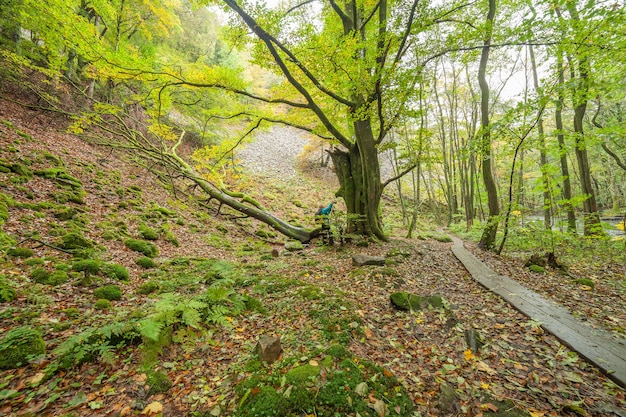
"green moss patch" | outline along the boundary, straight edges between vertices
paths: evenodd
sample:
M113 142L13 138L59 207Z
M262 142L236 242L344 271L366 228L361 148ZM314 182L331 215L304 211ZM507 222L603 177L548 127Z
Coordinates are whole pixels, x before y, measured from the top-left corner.
M155 258L158 254L158 249L156 245L150 242L134 239L128 239L123 243L130 249L141 253L150 258Z
M141 267L145 269L148 269L156 267L156 264L153 259L152 259L148 257L142 257L137 259L135 263Z
M57 246L63 249L69 250L86 249L90 249L94 247L94 243L89 239L84 236L80 233L76 232L71 232L62 236L56 243Z
M530 271L537 273L543 273L545 272L545 268L539 265L532 264L528 267Z
M400 310L408 311L411 310L415 311L430 307L437 308L443 308L445 303L443 298L437 295L429 296L420 296L405 292L397 292L390 295L390 299L393 306Z
M16 291L9 283L3 275L0 275L0 303L4 303L12 301L17 297Z
M40 334L37 330L27 327L18 327L7 332L5 336L0 341L0 369L14 369L26 364L34 357L45 354L46 349L46 345Z
M153 241L158 240L158 234L155 230L148 226L144 224L139 226L138 229L139 236L143 239Z
M127 281L129 278L129 273L127 269L123 266L118 264L111 263L107 263L102 266L101 272L104 276L122 281Z
M18 247L11 248L7 251L7 255L12 257L21 258L29 258L33 256L34 252L32 249L18 246Z
M121 300L122 294L121 288L116 285L106 285L98 288L94 291L94 295L99 299L103 299L115 301L116 300Z
M594 289L595 287L595 283L591 279L585 278L579 278L581 279L576 279L574 282L577 284L590 287L590 288Z
M98 299L94 305L95 310L96 309L103 310L107 310L112 308L112 304L110 300L104 299Z
M172 382L166 374L159 372L148 372L147 375L146 383L149 387L148 395L153 395L166 392L172 387Z

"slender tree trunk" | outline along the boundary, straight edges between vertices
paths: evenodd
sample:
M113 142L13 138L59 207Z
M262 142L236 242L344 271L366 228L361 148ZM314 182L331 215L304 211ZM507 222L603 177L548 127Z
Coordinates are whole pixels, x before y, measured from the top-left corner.
M572 233L576 233L576 217L572 200L572 195L571 182L567 157L567 150L565 145L564 130L562 115L565 97L564 90L565 87L563 53L560 49L557 54L558 88L558 95L555 107L555 125L557 132L557 139L559 146L561 172L563 179L563 196L564 204L567 214L568 228L568 232Z
M540 116L537 125L537 129L540 151L540 164L542 176L543 190L543 201L544 223L546 229L550 230L552 226L551 211L551 205L550 182L547 171L547 156L543 120L543 116ZM532 69L533 81L534 87L538 94L540 94L536 62L533 45L529 45L529 52Z
M481 147L483 159L482 169L483 179L488 198L488 203L489 215L479 243L479 247L490 250L494 248L499 219L499 206L497 190L492 171L491 142L489 120L489 88L486 78L486 69L490 51L491 39L496 8L496 0L489 0L489 9L487 17L487 33L482 50L478 73L478 77L481 93L481 126L482 130Z
M581 183L581 190L585 197L583 204L584 214L584 235L591 235L601 233L600 219L591 179L590 167L585 139L584 127L583 123L589 97L589 79L591 70L589 60L584 54L585 52L578 48L575 53L576 61L576 66L578 70L578 78L573 89L574 117L574 127L576 147L575 152L577 159ZM572 19L575 23L580 23L580 19L574 2L568 0L567 7Z

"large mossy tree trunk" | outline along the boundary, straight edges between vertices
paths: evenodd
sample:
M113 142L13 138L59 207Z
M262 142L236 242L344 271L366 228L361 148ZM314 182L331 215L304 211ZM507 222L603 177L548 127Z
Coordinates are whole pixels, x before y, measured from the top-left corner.
M347 228L347 233L356 233L375 236L380 239L387 240L383 232L380 214L380 204L382 192L382 185L380 181L380 165L371 127L369 120L354 122L356 141L348 150L336 148L330 152L335 167L335 171L341 186L336 195L343 198L346 205L348 221Z

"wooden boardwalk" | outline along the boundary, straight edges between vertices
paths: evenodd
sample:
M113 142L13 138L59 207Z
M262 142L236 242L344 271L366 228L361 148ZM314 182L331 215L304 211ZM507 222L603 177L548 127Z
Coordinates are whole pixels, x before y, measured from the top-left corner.
M475 280L488 289L497 294L521 312L534 320L540 322L543 328L556 337L564 344L581 355L597 367L611 379L620 386L626 388L626 341L617 339L606 331L592 328L589 324L583 323L570 314L564 307L526 288L508 277L496 273L465 248L461 240L453 236L452 252L463 264Z

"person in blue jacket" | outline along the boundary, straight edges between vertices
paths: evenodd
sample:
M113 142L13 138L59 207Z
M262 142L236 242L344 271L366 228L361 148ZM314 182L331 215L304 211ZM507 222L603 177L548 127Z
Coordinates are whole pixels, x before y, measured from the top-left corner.
M336 201L332 201L327 207L321 206L319 207L315 215L316 221L321 224L322 232L321 231L322 239L323 244L328 240L328 243L332 245L333 243L332 235L330 231L330 222L329 217L333 209L334 204L336 204Z

